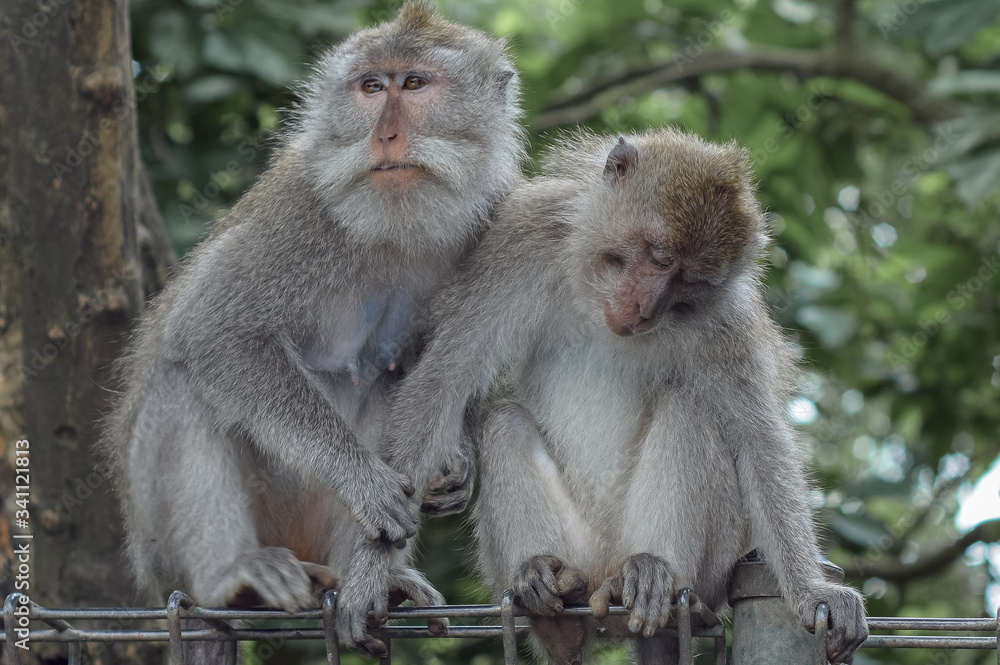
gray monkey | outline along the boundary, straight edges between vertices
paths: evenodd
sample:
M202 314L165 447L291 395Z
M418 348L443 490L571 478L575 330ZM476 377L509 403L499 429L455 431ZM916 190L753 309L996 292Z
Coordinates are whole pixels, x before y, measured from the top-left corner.
M787 342L767 313L757 260L769 240L767 223L755 196L748 154L734 144L715 145L668 128L617 139L584 135L563 141L551 156L542 176L519 186L499 208L495 225L436 300L436 331L418 367L403 381L384 434L384 456L395 469L407 469L419 489L460 446L463 411L471 398L485 395L479 436L480 492L475 515L482 573L496 592L513 587L518 603L530 612L540 654L555 665L581 664L599 625L611 636L627 638L641 665L676 663L677 639L662 631L679 588L689 587L712 608L723 607L734 562L755 547L770 559L785 598L804 625L812 625L818 604L830 606L829 659L845 663L867 636L863 597L850 587L826 582L815 557L817 545L800 445L784 414L796 367ZM558 616L564 605L589 602L597 619ZM624 621L606 615L610 603L622 602L631 612Z
M425 2L408 2L393 21L357 33L322 57L304 90L304 99L268 170L184 262L182 268L144 316L122 366L124 390L106 425L105 445L115 469L127 533L127 553L139 586L158 597L177 587L207 606L255 602L291 610L315 605L314 586L331 587L348 576L354 534L400 545L418 529L411 482L381 461L374 449L388 413L390 390L412 361L426 328L428 299L484 230L495 205L518 179L523 158L519 81L503 41L442 19ZM444 600L408 563L408 550L387 574L389 587L425 605ZM471 469L458 458L440 487L468 496ZM463 502L434 495L424 503L428 512L447 512Z

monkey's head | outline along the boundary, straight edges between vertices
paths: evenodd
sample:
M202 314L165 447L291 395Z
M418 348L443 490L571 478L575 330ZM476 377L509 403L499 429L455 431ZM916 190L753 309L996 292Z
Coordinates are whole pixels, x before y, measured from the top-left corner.
M591 163L576 166L577 171L589 170L591 184L583 198L585 222L570 234L579 251L584 251L586 281L601 297L605 323L616 335L629 336L656 329L665 330L721 312L715 304L757 278L757 257L768 241L768 225L754 193L749 155L734 143L717 145L675 130L665 129L613 140L601 139L602 148Z
M409 1L393 21L362 30L322 57L305 89L297 127L290 143L304 152L316 187L340 221L363 237L380 243L396 237L410 243L448 243L467 238L470 224L480 224L489 208L508 191L518 176L523 158L519 79L503 41L437 16L425 1Z

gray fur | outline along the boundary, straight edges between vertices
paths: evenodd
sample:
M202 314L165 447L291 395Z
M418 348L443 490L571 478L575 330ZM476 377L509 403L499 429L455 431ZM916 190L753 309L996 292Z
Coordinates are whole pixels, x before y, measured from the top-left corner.
M496 223L436 301L436 332L416 370L404 380L383 437L386 459L398 470L407 469L419 491L460 445L462 411L469 399L485 395L479 444L481 488L476 513L482 572L496 593L513 586L522 604L537 614L532 623L544 642L541 653L558 665L582 662L595 624L570 618L545 618L584 587L597 616L619 600L632 610L627 622L598 619L614 635L628 637L641 664L676 662L676 641L655 633L669 619L669 605L679 588L690 587L714 609L724 606L732 567L739 557L757 546L771 559L784 596L805 625L811 625L818 603L830 604L833 628L828 648L833 662L844 662L867 635L863 599L854 589L826 582L815 558L817 546L801 447L783 412L795 375L793 353L767 312L756 263L769 233L753 190L746 153L733 144L718 146L670 129L622 138L585 136L562 142L541 177L518 187L499 208ZM676 287L679 309L658 308L654 328L629 336L612 335L601 309L609 294L630 284L601 262L608 251L637 252L635 236L674 252L678 267Z
M305 91L305 99L268 170L195 250L143 318L122 367L123 391L106 425L105 446L114 466L127 529L127 553L138 583L161 604L169 590L180 588L205 605L225 605L249 593L265 604L291 610L314 604L313 583L347 578L355 534L398 542L416 533L416 514L407 496L411 483L380 460L375 447L387 414L391 387L414 357L427 325L428 299L486 226L492 209L518 178L523 157L518 80L502 41L436 17L424 3L408 3L396 21L362 31L322 57ZM430 64L447 73L444 101L409 127L409 155L423 165L426 176L405 195L389 196L371 185L367 176L375 164L369 147L376 120L353 104L349 85L367 70L385 61ZM392 570L398 587L421 601L441 600L422 576L408 568L406 552Z

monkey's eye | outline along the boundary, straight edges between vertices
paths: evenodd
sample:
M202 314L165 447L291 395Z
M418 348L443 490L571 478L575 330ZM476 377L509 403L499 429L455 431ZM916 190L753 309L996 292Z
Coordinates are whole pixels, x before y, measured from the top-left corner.
M378 79L374 78L364 79L361 85L363 92L367 94L374 94L383 90L384 90L384 84Z
M427 85L428 81L422 77L414 75L410 75L405 78L403 85L404 88L408 90L417 90Z
M662 267L667 267L671 264L672 260L670 256L662 246L654 244L650 246L649 253L651 259L658 265Z
M626 261L622 255L612 251L607 251L602 253L600 258L606 267L618 269L625 267Z

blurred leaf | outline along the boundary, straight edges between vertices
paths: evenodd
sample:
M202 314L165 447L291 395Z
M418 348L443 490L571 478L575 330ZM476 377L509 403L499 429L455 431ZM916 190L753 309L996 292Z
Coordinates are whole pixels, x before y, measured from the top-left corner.
M814 305L807 305L800 308L796 315L796 320L814 333L825 348L834 349L841 347L854 335L857 329L857 318L851 314L839 309Z
M186 78L194 73L199 64L197 42L194 31L189 23L190 17L176 10L159 11L153 18L150 42L150 48L155 57L161 62L172 66L180 78Z
M985 27L993 23L1000 14L1000 0L938 0L921 5L898 30L898 36L917 36L928 54L937 57L954 50Z
M218 101L229 97L243 89L246 85L239 79L234 77L222 75L201 77L185 87L184 91L185 99L192 103L209 103Z
M227 35L220 32L212 32L206 36L204 44L204 58L207 63L224 70L236 72L243 72L245 68L243 52L239 45Z
M863 515L847 515L838 511L829 511L830 528L847 541L866 548L875 548L884 547L887 541L892 543L892 535L884 523Z
M957 181L957 191L960 198L969 206L974 205L996 190L1000 187L1000 145L991 150L956 162L947 168L948 173Z
M943 96L966 93L1000 93L1000 71L976 70L967 70L958 73L936 78L929 82L927 88L928 95Z

